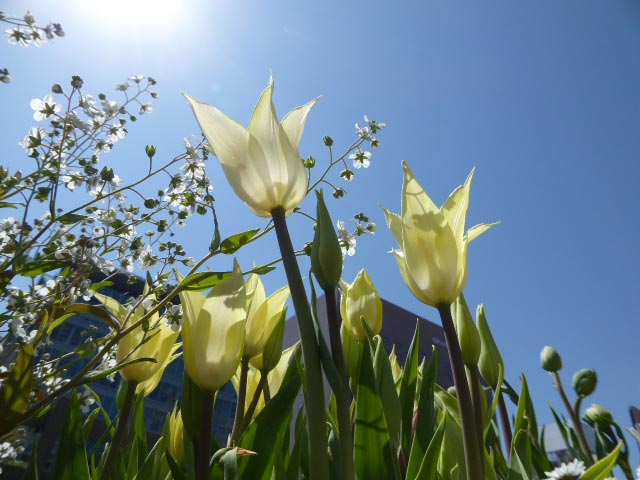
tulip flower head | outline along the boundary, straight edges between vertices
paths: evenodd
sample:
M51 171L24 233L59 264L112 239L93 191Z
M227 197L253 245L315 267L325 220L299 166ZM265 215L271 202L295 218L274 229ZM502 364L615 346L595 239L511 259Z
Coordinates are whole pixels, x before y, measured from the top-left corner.
M342 318L347 332L359 341L365 341L367 337L366 333L362 324L362 319L365 321L374 334L378 334L381 330L383 313L382 302L378 293L366 270L362 269L357 275L353 283L351 284L341 280L341 291L342 289L340 309Z
M289 287L285 286L266 298L265 290L262 281L258 275L252 274L246 284L247 294L247 317L245 329L246 333L246 340L244 350L244 356L251 358L262 353L266 343L277 324L280 318L286 302L289 296Z
M184 428L182 418L181 411L175 407L169 417L169 446L168 448L169 452L178 465L185 466L184 432Z
M142 361L128 365L118 371L126 381L139 384L136 390L139 394L144 387L147 395L154 389L168 364L174 359L173 355L179 346L176 342L179 332L174 330L159 318L157 311L150 317L149 321L141 324L119 340L116 355L116 362L120 364L143 358L152 358L157 362ZM126 327L142 319L146 312L142 305L138 306L133 312L113 298L99 293L94 293L94 297L104 305L110 313Z
M398 215L385 209L387 223L400 247L392 251L396 259L403 279L414 295L423 302L432 306L451 305L463 290L467 280L467 252L468 244L480 235L497 224L480 224L470 228L465 234L465 223L473 170L463 185L454 190L441 208L436 205L418 182L406 163L403 161L404 177L402 196L402 214Z
M195 291L181 291L180 298L184 316L182 325L183 351L185 368L191 379L204 391L215 391L231 379L237 369L243 350L245 337L246 299L244 280L238 264L234 262L234 269L231 275L216 285L206 297L203 293Z
M247 129L216 108L185 94L213 153L218 157L228 180L235 192L258 216L269 217L274 209L283 208L287 215L302 203L306 196L308 188L308 179L298 149L308 113L318 99L312 101L289 112L280 123L272 99L274 84L272 77L268 86L262 94L254 111Z

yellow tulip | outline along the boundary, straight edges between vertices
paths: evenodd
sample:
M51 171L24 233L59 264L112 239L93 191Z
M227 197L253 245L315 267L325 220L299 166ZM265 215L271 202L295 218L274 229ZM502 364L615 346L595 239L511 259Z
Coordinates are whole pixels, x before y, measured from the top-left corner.
M272 210L281 207L288 214L305 200L308 188L308 179L298 149L308 113L318 99L296 108L287 114L281 123L278 119L272 99L274 84L272 77L269 84L260 97L247 129L216 108L185 94L188 101L213 153L218 157L228 180L235 192L258 216L270 217Z
M288 348L283 351L280 360L274 369L269 372L267 378L267 382L271 399L277 393L281 385L289 365L290 359L298 346L297 342L296 344ZM245 412L246 412L255 394L260 379L261 373L259 369L250 364L247 377L247 381L245 401ZM237 393L239 388L239 384L241 372L239 367L232 379L232 383ZM261 395L254 412L254 416L260 412L265 405L264 396Z
M404 177L402 196L402 211L400 215L385 210L387 224L401 248L392 251L397 261L402 277L414 295L423 302L434 307L451 304L463 290L467 280L467 249L469 243L483 233L497 224L480 224L470 228L465 234L465 223L473 170L464 184L453 191L443 206L439 209L417 181L407 164L403 161Z
M342 319L346 327L346 331L359 341L365 341L367 336L361 321L362 318L376 336L380 332L382 325L382 314L383 316L382 303L380 297L366 270L362 269L357 275L353 283L349 284L341 280L341 289L342 291L340 308Z
M277 324L284 308L284 305L289 297L289 287L285 286L271 295L267 299L262 281L258 275L252 274L247 282L246 288L247 292L247 317L245 329L246 333L246 338L244 350L244 356L251 358L262 353L266 343Z
M126 366L118 371L126 381L137 383L139 387L146 382L157 377L158 383L167 365L173 360L173 355L179 346L175 344L180 331L174 331L160 319L159 315L156 311L151 317L146 328L144 323L133 330L119 340L116 353L116 360L119 364L142 358L152 358L157 362L142 361ZM94 297L103 304L112 315L120 321L125 327L139 321L146 313L144 308L140 306L132 312L113 298L94 292ZM142 388L135 390L140 393ZM152 385L147 384L147 389ZM147 395L153 390L147 391Z
M180 296L183 313L182 337L185 368L190 378L204 391L215 391L231 379L239 364L243 349L245 337L246 299L244 280L238 264L234 261L234 269L231 275L216 285L206 297L201 292L191 291L181 291Z
M184 431L184 429L181 412L175 406L174 409L169 417L169 444L168 448L169 452L178 465L185 467Z
M401 377L402 377L403 370L398 361L397 356L395 349L395 345L393 345L392 350L389 356L389 359L391 367L392 375L397 388L399 394Z

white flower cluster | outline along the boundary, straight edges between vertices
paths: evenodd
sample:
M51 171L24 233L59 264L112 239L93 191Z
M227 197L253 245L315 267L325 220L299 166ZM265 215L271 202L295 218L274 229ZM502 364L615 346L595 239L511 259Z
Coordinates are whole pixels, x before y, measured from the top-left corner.
M373 148L376 148L381 144L375 136L376 132L383 130L386 126L386 124L377 122L374 120L369 120L365 114L364 119L367 125L361 126L357 123L355 125L356 130L359 137L369 142Z
M4 16L0 11L0 19L13 25L13 28L5 30L5 33L8 37L9 44L17 44L23 47L27 47L33 44L37 47L57 37L62 37L66 34L59 23L50 23L44 27L36 25L35 17L29 11L21 18Z
M18 456L24 451L24 447L20 444L20 440L17 440L13 442L6 441L0 442L0 463L5 463L9 461L13 461L17 460ZM0 465L0 475L2 472L2 468Z
M21 231L21 223L13 217L7 217L0 220L0 257L11 255L15 249L16 239Z
M178 173L171 178L170 185L166 192L163 200L167 202L171 205L178 208L182 215L179 215L178 225L182 227L185 223L185 219L193 215L197 210L199 206L210 202L213 189L209 178L206 173L204 157L201 154L202 148L198 145L194 146L188 138L184 138L184 142L186 150L185 156L186 162L180 169L183 173Z
M346 227L344 221L340 220L337 223L337 232L338 238L342 251L343 257L346 255L351 256L355 255L357 242L355 238L367 234L374 234L376 230L376 223L370 222L368 217L362 213L357 213L352 220L355 226L355 230L353 232L349 232Z

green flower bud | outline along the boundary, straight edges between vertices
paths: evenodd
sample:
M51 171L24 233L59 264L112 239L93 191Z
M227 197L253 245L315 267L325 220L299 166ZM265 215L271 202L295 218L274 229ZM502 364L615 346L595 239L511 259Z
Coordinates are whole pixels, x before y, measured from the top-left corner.
M477 365L481 354L481 342L479 333L474 322L463 294L460 294L451 307L453 317L456 324L457 334L461 349L465 365L471 367Z
M316 192L318 198L317 205L317 223L311 253L311 269L322 289L332 288L336 288L340 280L343 266L343 259L339 241L330 216L325 204L322 191Z
M504 363L498 348L493 337L486 319L484 304L482 304L477 307L476 317L477 325L482 347L478 365L481 375L494 390L497 388L500 368L504 373Z
M597 404L593 404L588 408L586 409L583 417L586 422L593 427L597 425L600 427L605 427L610 425L614 423L614 420L612 414L602 406Z
M595 390L597 383L597 375L594 369L582 369L575 374L573 378L573 387L577 395L584 397L588 396Z
M347 331L344 323L343 323L340 330L343 352L348 373L350 378L355 378L360 368L360 363L364 346L364 344L358 341L350 334Z
M561 358L559 354L553 347L549 346L545 346L542 350L540 355L540 359L541 365L543 369L549 372L556 372L562 369L562 362Z

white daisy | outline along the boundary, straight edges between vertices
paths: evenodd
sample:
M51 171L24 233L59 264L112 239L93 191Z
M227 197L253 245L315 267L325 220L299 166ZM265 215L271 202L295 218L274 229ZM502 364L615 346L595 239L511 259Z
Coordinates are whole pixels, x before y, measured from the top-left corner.
M583 462L576 459L569 463L564 463L557 467L551 472L544 472L547 476L546 480L577 480L585 471L585 466Z

